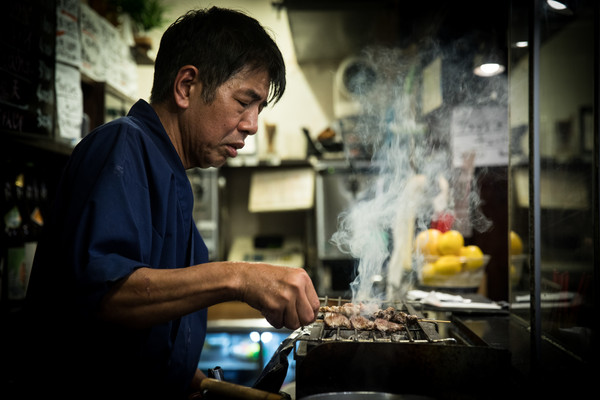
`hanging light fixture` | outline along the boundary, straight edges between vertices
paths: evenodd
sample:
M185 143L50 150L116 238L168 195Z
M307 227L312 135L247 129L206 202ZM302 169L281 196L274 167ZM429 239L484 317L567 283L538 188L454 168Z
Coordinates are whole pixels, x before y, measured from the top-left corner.
M483 77L490 77L498 75L504 72L506 70L504 57L502 55L503 53L497 43L497 37L495 33L493 33L490 39L481 43L477 52L474 57L473 73L478 76Z
M484 53L479 53L474 56L474 67L473 71L475 75L482 77L490 77L498 75L504 72L505 70L504 60L499 56L499 52L493 48L492 50Z
M567 16L572 16L574 13L574 4L568 0L546 0L546 4L548 9L552 12L556 14Z
M568 8L564 1L551 0L547 0L546 2L551 9L558 11L563 11L568 9Z

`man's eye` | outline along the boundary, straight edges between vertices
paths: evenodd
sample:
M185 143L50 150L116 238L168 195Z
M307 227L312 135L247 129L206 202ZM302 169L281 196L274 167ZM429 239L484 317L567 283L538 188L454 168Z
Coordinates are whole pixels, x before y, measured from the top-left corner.
M240 100L237 100L240 105L244 107L247 107L248 105L249 104Z

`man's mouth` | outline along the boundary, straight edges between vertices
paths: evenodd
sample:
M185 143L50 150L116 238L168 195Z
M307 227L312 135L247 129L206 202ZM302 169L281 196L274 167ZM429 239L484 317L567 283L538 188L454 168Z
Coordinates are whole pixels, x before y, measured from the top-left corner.
M244 147L244 143L231 143L233 144L228 144L226 145L227 153L228 157L233 158L237 156L238 154L238 150L242 149Z

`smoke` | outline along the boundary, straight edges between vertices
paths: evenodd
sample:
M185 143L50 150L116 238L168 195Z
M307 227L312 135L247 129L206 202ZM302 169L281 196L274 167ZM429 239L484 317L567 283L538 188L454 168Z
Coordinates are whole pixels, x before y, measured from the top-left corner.
M374 68L377 77L375 81L361 77L356 80L355 92L361 92L360 101L363 113L355 126L355 132L360 138L362 144L371 154L371 176L370 185L350 208L342 212L338 218L338 230L330 241L341 250L357 260L357 278L351 283L352 301L367 303L401 299L413 281L416 269L420 264L419 255L413 254L412 245L416 232L430 227L431 221L451 215L455 220L455 225L480 230L490 229L491 223L479 210L479 198L473 176L473 159L468 157L461 168L454 168L450 146L446 140L430 132L430 125L418 120L417 95L419 87L417 76L421 60L418 54L408 55L399 50L369 49L363 56ZM469 216L477 216L472 222Z

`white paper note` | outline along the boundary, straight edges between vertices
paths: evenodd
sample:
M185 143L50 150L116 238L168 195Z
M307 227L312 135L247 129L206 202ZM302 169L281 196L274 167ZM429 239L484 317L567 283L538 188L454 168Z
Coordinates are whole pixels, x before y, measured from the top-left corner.
M282 211L287 210L299 210L312 208L314 201L314 171L309 168L303 168L299 169L294 169L271 171L257 171L252 175L251 180L249 202L249 212L255 212Z
M509 138L507 108L499 106L487 106L475 107L465 106L455 108L452 114L451 129L454 166L459 167L463 164L463 157L473 152L475 153L475 166L503 166L508 164Z

